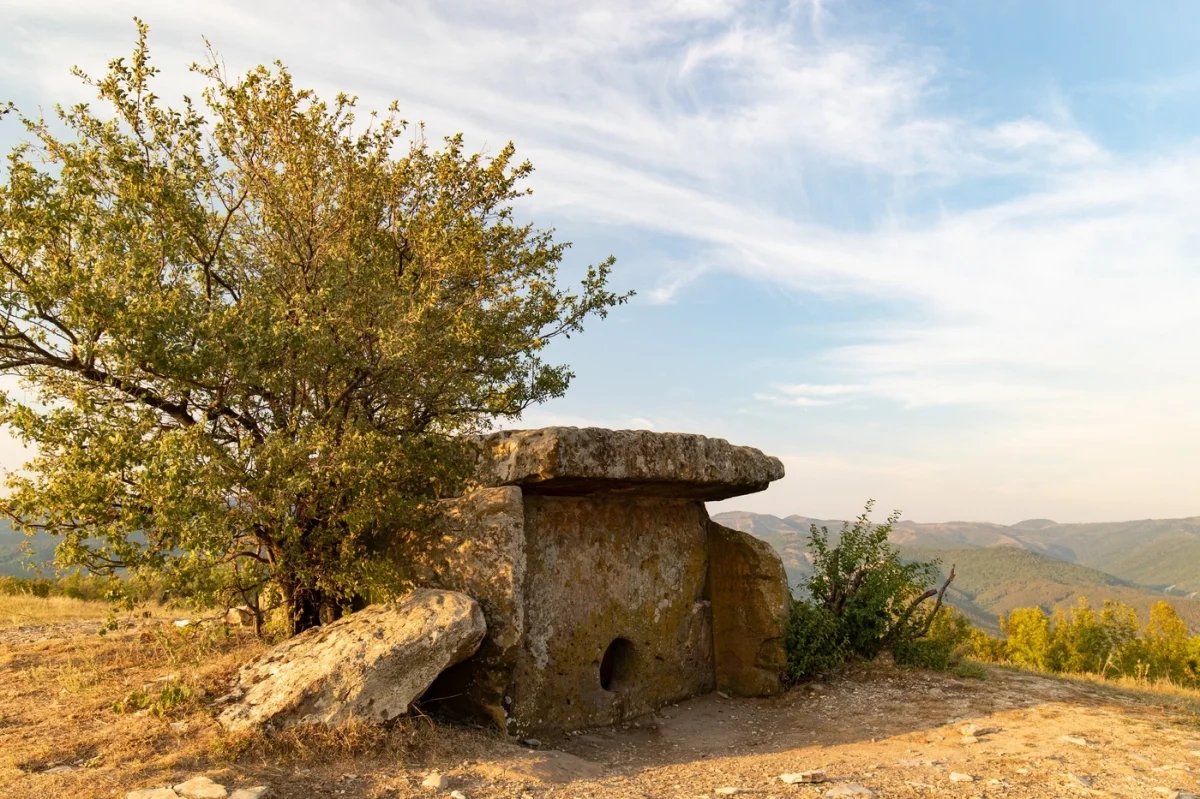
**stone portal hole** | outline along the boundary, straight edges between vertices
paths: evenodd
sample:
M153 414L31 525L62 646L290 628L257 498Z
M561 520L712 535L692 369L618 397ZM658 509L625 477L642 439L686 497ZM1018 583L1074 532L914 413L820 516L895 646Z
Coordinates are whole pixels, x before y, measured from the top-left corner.
M621 687L630 678L634 659L634 648L632 642L624 638L616 638L609 645L605 651L600 664L599 674L601 687L607 691L614 691Z

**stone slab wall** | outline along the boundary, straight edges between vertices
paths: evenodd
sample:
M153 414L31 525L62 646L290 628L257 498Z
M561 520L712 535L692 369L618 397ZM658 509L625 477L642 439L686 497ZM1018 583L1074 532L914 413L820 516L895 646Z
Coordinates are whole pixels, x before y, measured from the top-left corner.
M436 536L400 537L393 544L391 555L415 584L463 592L479 601L489 631L475 656L443 673L426 693L426 700L439 700L440 708L454 714L476 718L486 717L502 729L508 724L504 700L524 635L526 620L524 593L526 551L523 496L519 486L479 489L443 502Z
M782 692L785 688L783 679L786 657L783 643L791 597L783 564L778 554L766 543L746 533L730 529L709 520L707 544L709 555L709 589L713 607L713 627L716 682L720 689L742 696L759 696Z
M689 696L711 691L715 684L712 645L712 607L706 598L708 517L700 502L642 497L559 497L526 494L524 510L526 544L525 595L525 637L512 681L509 730L517 732L577 728L614 723ZM604 652L620 639L608 664Z

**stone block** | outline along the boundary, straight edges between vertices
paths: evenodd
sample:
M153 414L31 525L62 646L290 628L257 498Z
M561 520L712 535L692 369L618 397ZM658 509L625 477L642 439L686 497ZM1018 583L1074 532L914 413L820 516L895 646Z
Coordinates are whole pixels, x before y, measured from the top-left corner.
M709 589L713 610L713 644L717 687L740 696L762 696L781 692L784 688L785 652L783 644L791 598L784 567L778 554L766 543L746 533L730 529L709 520L707 537Z

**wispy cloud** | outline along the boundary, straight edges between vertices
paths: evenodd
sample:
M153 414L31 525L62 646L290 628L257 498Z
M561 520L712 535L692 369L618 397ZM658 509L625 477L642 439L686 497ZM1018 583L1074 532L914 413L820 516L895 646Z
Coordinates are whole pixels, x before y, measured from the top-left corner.
M1124 469L1097 472L1095 454L1118 448L1135 454L1165 430L1200 448L1200 425L1191 406L1200 381L1189 367L1200 350L1200 238L1200 147L1135 157L1112 152L1074 120L1065 99L1006 118L948 95L942 53L846 28L829 4L723 0L582 2L297 2L161 4L149 9L131 0L85 5L59 0L8 2L0 4L11 31L0 59L0 75L41 104L78 90L65 70L73 62L93 69L129 48L132 13L144 13L153 28L158 63L171 71L201 55L199 34L208 35L237 69L279 56L303 82L327 91L354 89L373 107L398 97L407 118L433 121L432 134L465 129L474 144L496 147L512 137L539 169L532 209L594 236L627 229L681 243L703 257L641 266L642 297L665 303L700 275L733 274L838 302L848 297L888 300L889 313L857 324L854 338L826 348L816 358L822 379L746 388L760 403L834 413L867 401L907 408L966 406L990 412L988 428L964 431L979 459L1061 458L1076 450L1080 490L1131 477ZM959 454L929 452L928 462L950 463ZM830 219L835 206L854 222Z

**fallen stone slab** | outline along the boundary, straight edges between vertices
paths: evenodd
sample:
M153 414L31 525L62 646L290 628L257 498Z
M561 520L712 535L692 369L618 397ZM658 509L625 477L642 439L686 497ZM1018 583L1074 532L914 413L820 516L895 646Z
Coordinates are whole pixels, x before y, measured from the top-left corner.
M373 605L330 624L308 630L276 646L240 670L228 705L217 720L230 731L314 723L335 726L351 720L382 722L404 714L442 671L474 654L487 631L480 605L467 595L451 591L417 589L396 602Z

